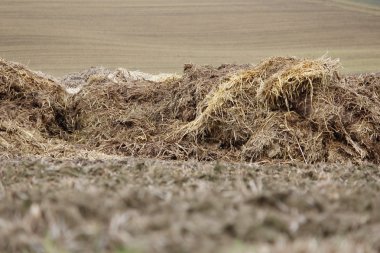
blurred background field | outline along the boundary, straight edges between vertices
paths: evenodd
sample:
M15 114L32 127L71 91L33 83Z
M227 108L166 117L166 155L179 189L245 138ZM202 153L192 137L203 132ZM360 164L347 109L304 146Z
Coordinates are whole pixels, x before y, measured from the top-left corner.
M380 61L380 0L349 1L297 0L286 1L276 0L239 0L235 1L221 0L195 1L175 0L127 0L86 0L82 1L68 0L31 0L27 1L15 0L2 0L0 11L0 57L26 64L31 68L55 75L59 75L87 68L94 65L102 65L106 67L122 67L150 72L182 72L183 63L208 64L217 65L223 63L256 63L263 58L275 55L295 55L303 57L313 57L320 56L328 52L330 56L341 58L344 72L366 72L379 71Z

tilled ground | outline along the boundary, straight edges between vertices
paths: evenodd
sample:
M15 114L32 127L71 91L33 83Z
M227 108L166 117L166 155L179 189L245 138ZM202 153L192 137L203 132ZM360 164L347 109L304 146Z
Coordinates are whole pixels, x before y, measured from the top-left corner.
M297 55L305 57L318 57L328 52L335 57L341 58L347 73L379 71L380 61L380 29L378 0L293 0L286 3L282 0L191 0L160 0L159 5L157 0L115 0L111 1L97 0L86 1L68 0L43 1L38 0L2 0L0 11L0 55L8 59L28 64L31 68L60 76L72 72L87 68L95 63L114 68L122 66L149 72L181 72L183 63L188 62L217 65L227 62L254 63L271 55ZM371 8L361 4L367 2L375 3Z
M380 252L380 167L371 165L333 165L329 164L309 165L285 164L277 165L176 162L132 158L92 161L80 159L71 160L24 158L22 159L0 159L0 252L120 252L333 252Z

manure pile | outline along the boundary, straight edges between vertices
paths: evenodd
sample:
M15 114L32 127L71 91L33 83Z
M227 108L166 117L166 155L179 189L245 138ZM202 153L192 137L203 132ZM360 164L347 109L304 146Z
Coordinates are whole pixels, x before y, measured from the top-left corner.
M0 154L9 157L26 156L81 157L122 156L156 157L163 159L188 160L188 159L268 162L275 161L293 161L309 163L351 161L355 163L366 162L380 163L380 74L370 74L342 76L339 72L340 65L337 60L326 58L312 60L289 57L272 57L256 65L221 65L220 67L185 65L183 76L169 75L152 76L139 72L132 72L122 69L114 71L101 68L94 68L58 79L33 71L19 64L0 59Z

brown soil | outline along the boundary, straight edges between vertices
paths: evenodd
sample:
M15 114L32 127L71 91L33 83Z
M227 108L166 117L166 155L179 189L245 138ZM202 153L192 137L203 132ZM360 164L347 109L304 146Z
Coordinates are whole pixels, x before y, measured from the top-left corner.
M380 252L380 240L380 170L378 166L366 165L359 166L322 164L310 166L300 164L286 165L272 165L184 162L167 162L155 160L127 159L92 161L82 159L62 160L44 159L10 159L0 161L1 186L0 198L0 252L125 252L322 252Z
M226 62L243 63L258 63L261 59L275 55L318 57L326 53L341 59L346 73L379 71L380 61L380 25L378 8L374 10L361 4L371 0L292 0L284 4L283 0L191 0L159 0L114 0L105 2L104 0L56 0L52 1L30 0L2 0L0 11L0 57L26 64L31 68L59 76L67 73L89 68L95 64L115 68L123 66L129 69L137 69L147 72L174 72L181 73L183 63L193 63L198 65L211 64L216 66ZM354 6L346 3L355 2Z

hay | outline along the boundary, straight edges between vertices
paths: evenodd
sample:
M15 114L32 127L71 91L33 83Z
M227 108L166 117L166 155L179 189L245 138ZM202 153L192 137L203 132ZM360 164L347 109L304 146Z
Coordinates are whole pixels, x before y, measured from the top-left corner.
M197 118L180 128L176 135L199 144L212 143L216 144L222 149L233 149L241 151L241 159L252 161L277 159L312 163L322 161L334 161L339 158L331 154L340 153L344 157L356 161L369 160L379 162L378 151L379 145L377 139L379 120L378 113L373 110L380 107L377 92L367 92L359 85L348 85L345 80L341 81L337 73L338 61L327 58L318 59L313 61L293 58L276 57L267 60L252 69L240 72L221 84L214 93L210 93L199 108L201 112ZM378 78L373 78L370 86L374 91L379 84ZM336 151L336 145L329 144L339 142L339 152ZM356 135L360 135L362 139L360 144ZM365 129L358 132L354 129Z
M203 140L212 140L219 141L223 145L235 146L246 142L253 133L261 128L257 123L262 119L271 118L270 110L292 109L290 103L294 104L301 95L307 95L312 92L314 85L323 85L322 81L331 71L323 68L324 63L330 69L332 64L326 60L309 61L290 58L277 57L266 60L252 69L240 72L232 76L228 80L221 84L217 91L211 94L204 100L199 109L200 113L196 119L183 127L180 131L183 135L187 135L191 134L195 137L196 141ZM285 103L287 108L282 108ZM305 67L305 73L301 71Z
M380 122L380 76L376 74L341 77L338 72L339 62L325 57L314 60L289 57L272 57L256 65L223 65L219 67L185 65L183 76L153 75L121 69L113 71L102 68L94 68L58 79L31 71L21 65L0 60L0 152L8 155L16 150L18 145L25 145L18 154L51 154L63 156L71 155L79 148L96 154L151 157L166 159L230 160L263 161L298 161L306 163L348 161L359 162L366 161L380 163L380 146L379 142Z
M271 109L285 109L290 110L295 109L301 97L307 99L309 95L311 101L312 99L314 86L318 88L328 85L331 80L333 73L336 69L338 62L330 59L322 59L315 60L304 60L294 62L292 66L288 66L284 69L274 74L265 80L261 80L260 86L257 93L257 97Z
M182 78L172 78L157 82L142 80L127 79L116 82L111 80L101 83L92 83L92 85L85 85L81 91L73 97L73 102L77 111L76 114L80 120L80 129L72 135L72 141L85 145L90 149L113 154L149 157L158 157L168 159L187 159L200 153L192 150L199 148L191 143L180 143L168 140L169 134L184 121L189 121L194 118L198 102L202 101L212 88L218 85L223 77L232 71L235 66L225 66L219 69L208 67L197 68L188 65ZM214 80L210 83L211 75ZM218 73L219 79L214 73Z
M75 115L70 115L73 111L70 105L70 97L61 85L51 78L40 73L33 72L21 64L10 62L0 59L0 155L11 156L21 156L36 155L61 157L66 156L69 150L72 154L79 152L66 141L68 136L75 130L77 120Z
M0 120L2 129L2 135L3 143L8 143L13 147L22 150L28 146L34 151L37 147L41 152L45 151L42 147L44 142L41 138L45 139L50 138L63 138L75 128L74 122L67 122L65 113L68 112L67 94L61 87L53 81L42 77L19 64L13 63L0 59ZM18 141L15 141L14 136L19 136ZM13 141L5 141L3 141L9 139ZM33 137L35 140L32 144Z
M0 95L1 101L0 116L2 120L11 119L16 121L25 127L37 129L47 136L62 136L66 132L71 132L75 127L73 122L68 122L65 113L69 112L68 95L60 85L46 78L39 76L22 65L4 61L0 58Z

